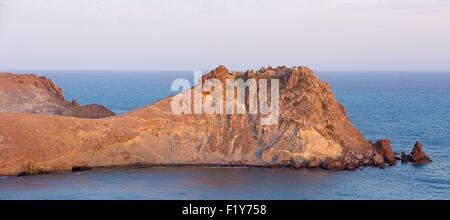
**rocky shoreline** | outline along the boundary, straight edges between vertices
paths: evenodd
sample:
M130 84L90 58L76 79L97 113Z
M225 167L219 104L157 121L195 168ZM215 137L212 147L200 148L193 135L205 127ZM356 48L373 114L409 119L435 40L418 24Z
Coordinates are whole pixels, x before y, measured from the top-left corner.
M229 71L226 67L220 66L203 76L202 80L216 79L222 82L226 80L246 79L276 79L280 81L279 114L278 124L261 125L263 114L174 114L171 108L173 95L145 107L117 116L113 115L96 105L80 109L76 102L69 102L64 99L62 90L47 79L30 75L0 74L0 124L0 175L30 174L78 170L102 167L151 166L178 166L182 165L201 166L209 165L216 166L264 167L319 168L330 170L357 170L366 166L380 167L395 166L398 161L424 164L431 161L423 151L423 145L417 142L409 156L404 153L400 155L393 152L389 140L380 140L374 143L367 140L348 119L345 108L336 99L329 84L323 82L307 67L270 67L242 72ZM206 91L200 94L202 102L210 99L211 93ZM182 92L188 94L195 94L195 87Z
M403 151L401 157L397 157L398 153L394 153L391 148L390 140L379 140L373 145L378 149L374 152L369 152L366 154L355 152L346 152L344 156L336 159L328 158L322 161L317 158L313 158L308 161L304 160L294 161L294 160L287 162L288 166L298 169L307 168L315 168L319 167L326 170L336 171L343 170L354 171L368 166L377 167L383 169L389 166L397 166L397 161L401 161L402 163L406 163L410 162L416 164L424 164L431 163L432 161L423 150L423 146L420 142L416 142L410 155L406 155Z
M423 150L423 146L420 142L416 142L410 155L408 155L404 152L401 153L402 157L397 157L398 153L392 151L389 140L378 140L374 145L384 146L377 152L369 152L369 154L365 154L354 152L347 152L344 157L336 159L331 158L327 158L321 161L319 158L312 158L308 160L296 160L284 161L278 164L270 165L247 165L242 163L230 164L163 164L138 164L118 166L95 167L99 169L104 168L125 168L129 167L134 168L165 167L183 167L187 166L204 167L224 167L255 168L270 169L283 168L306 169L322 169L332 171L342 171L340 170L352 171L361 170L365 167L377 167L381 169L384 169L389 166L396 166L398 161L405 163L411 163L421 165L433 162L432 161ZM72 167L71 172L83 171L93 169L90 167ZM19 176L28 175L24 172L17 175ZM383 153L387 151L389 153ZM412 156L414 153L415 157Z

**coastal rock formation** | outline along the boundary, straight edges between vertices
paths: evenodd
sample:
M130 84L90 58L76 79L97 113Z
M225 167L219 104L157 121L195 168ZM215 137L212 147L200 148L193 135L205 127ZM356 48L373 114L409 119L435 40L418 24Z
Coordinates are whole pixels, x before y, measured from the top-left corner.
M433 161L427 156L423 150L423 145L419 142L417 141L415 144L411 153L411 161L415 163L421 163L419 164L429 163Z
M67 109L63 112L62 111L62 115L66 116L70 116L80 118L89 118L93 119L98 118L110 117L115 115L115 113L110 110L102 105L96 104L87 104L89 105L77 106L73 106Z
M402 152L401 157L401 159L402 163L413 162L413 163L422 164L431 163L432 161L426 154L423 150L423 145L419 142L417 141L415 144L411 153L411 155L406 155L406 153Z
M320 166L321 164L321 160L320 162L319 158L315 157L311 157L307 163L307 167L310 168L315 168Z
M0 112L22 112L61 115L83 118L98 118L114 116L114 113L101 105L94 105L80 106L75 100L71 102L65 100L63 90L57 86L49 79L45 77L38 77L33 74L22 74L0 73Z
M397 160L393 151L392 152L391 144L389 140L379 140L375 143L375 147L376 149L378 154L379 154L383 157L385 162L389 164L391 166L395 166L397 162Z
M227 79L255 79L259 82L263 79L279 79L279 116L278 123L264 126L261 122L265 116L259 112L255 114L176 114L172 112L171 105L175 96L168 97L150 105L120 116L97 119L85 119L52 115L9 112L0 114L0 175L16 175L20 173L36 173L60 171L68 171L82 167L124 166L141 165L185 165L256 166L291 166L297 164L297 168L321 166L329 170L355 169L360 166L385 166L384 158L377 151L375 146L364 138L347 117L345 109L336 99L327 83L320 81L308 67L292 67L262 68L258 71L230 72L223 66L219 66L210 73L202 77L203 80L214 78L222 82ZM50 90L58 103L63 95L59 89L45 86L44 90ZM209 100L211 94L203 92L201 96L202 101ZM55 103L52 112L63 114ZM195 87L182 92L191 96ZM24 101L33 96L20 96ZM39 104L29 104L29 110ZM389 152L384 148L384 155Z
M324 162L322 164L322 168L329 170L335 171L339 170L343 170L344 169L344 165L342 163L339 159L330 158L326 158Z

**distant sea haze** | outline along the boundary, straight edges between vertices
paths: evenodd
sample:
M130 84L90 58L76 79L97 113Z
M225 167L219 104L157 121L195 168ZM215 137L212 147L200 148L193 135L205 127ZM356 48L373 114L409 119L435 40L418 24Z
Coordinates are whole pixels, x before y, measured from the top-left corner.
M385 71L381 72L335 71L320 71L316 74L324 81L330 83L338 99L345 107L350 118L359 130L370 140L390 138L395 152L405 151L409 153L416 140L420 140L424 145L425 150L434 162L425 166L403 165L403 164L383 170L375 168L366 168L362 171L354 171L330 172L318 169L312 170L233 168L196 168L192 167L176 168L114 169L104 169L64 174L47 174L31 176L0 178L0 199L76 199L91 198L116 199L320 199L450 199L450 98L450 72L417 71L405 72ZM147 105L175 93L169 89L172 81L177 78L192 79L192 71L32 71L38 73L43 73L64 89L66 99L75 99L82 104L99 103L104 105L119 114Z

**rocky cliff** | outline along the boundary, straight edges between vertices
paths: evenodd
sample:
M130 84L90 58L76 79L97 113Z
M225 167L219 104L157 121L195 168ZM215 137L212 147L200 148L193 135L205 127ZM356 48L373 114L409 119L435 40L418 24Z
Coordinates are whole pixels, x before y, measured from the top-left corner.
M233 79L263 78L280 79L280 116L277 124L269 125L261 125L261 114L174 114L171 109L171 102L174 97L170 97L124 115L100 119L84 119L51 115L19 113L0 113L0 175L15 175L21 173L36 173L71 170L83 167L120 166L133 165L179 165L183 164L200 165L245 166L294 166L298 168L321 166L329 170L355 169L361 166L384 166L385 162L373 144L366 140L347 118L345 109L336 99L327 83L320 81L307 67L291 67L263 68L257 71L251 70L244 72L229 72L224 66L220 66L202 78ZM59 88L51 87L56 100L63 95ZM207 98L208 94L203 94L203 99Z
M98 118L114 116L115 114L104 106L95 104L92 105L80 106L75 100L70 102L65 100L63 90L57 86L49 79L45 77L38 77L33 74L24 74L0 73L0 112L22 112L48 114L63 115L84 118Z

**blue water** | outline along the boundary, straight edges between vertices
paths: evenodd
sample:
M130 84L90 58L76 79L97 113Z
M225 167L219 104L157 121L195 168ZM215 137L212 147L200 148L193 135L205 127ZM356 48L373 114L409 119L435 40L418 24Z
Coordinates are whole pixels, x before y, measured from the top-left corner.
M425 166L402 164L384 170L373 168L352 172L347 171L331 172L320 170L265 169L245 168L201 168L195 167L124 169L103 169L61 174L47 174L17 177L4 177L0 179L0 199L248 199L450 199L450 72L317 72L321 79L331 84L337 97L346 107L349 117L368 139L388 138L392 141L394 150L409 152L417 139L424 144L425 150L435 162ZM120 114L153 102L171 94L170 85L173 79L183 77L192 80L191 71L36 71L44 73L65 90L66 99L77 99L81 104L100 103Z

